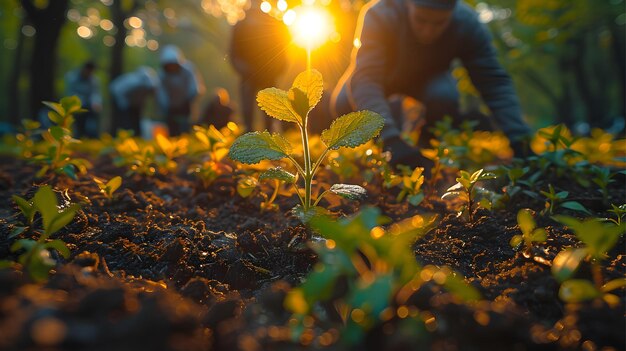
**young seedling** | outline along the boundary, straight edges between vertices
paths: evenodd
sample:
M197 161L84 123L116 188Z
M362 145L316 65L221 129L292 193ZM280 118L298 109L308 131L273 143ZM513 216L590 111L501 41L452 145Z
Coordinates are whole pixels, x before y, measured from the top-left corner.
M60 240L48 240L48 238L66 225L71 222L80 206L76 204L72 204L60 210L56 196L50 187L46 185L39 188L32 200L32 208L41 215L41 219L43 231L38 232L39 236L38 240L26 239L17 240L10 249L13 253L24 249L24 252L18 257L18 261L35 281L42 281L47 279L50 269L55 266L56 262L50 257L50 250L57 250L63 258L68 258L70 254L69 250L64 242ZM32 226L34 216L34 212L28 212L30 222Z
M222 161L228 153L227 143L230 139L212 125L208 127L194 126L194 135L202 147L200 151L208 157L200 164L192 165L188 171L189 174L195 174L200 180L204 188L208 187L218 178L222 175L232 173L232 167Z
M156 134L156 144L160 153L155 154L154 159L159 171L164 174L176 171L178 165L174 158L176 158L186 154L187 152L189 142L187 138L183 136L177 139L169 139L165 136L161 134Z
M367 331L381 325L395 315L399 306L406 308L407 299L427 280L440 285L461 300L469 301L479 299L481 294L454 274L449 268L419 267L411 248L413 243L435 226L437 218L433 216L415 216L383 229L382 225L387 224L389 220L382 216L379 209L365 207L358 215L337 220L326 216L319 216L311 220L311 225L326 241L311 245L319 257L317 264L302 284L288 292L284 303L286 308L291 311L296 322L291 325L295 337L300 336L304 330L305 319L319 322L318 327L338 329L341 340L344 344L353 346L362 341Z
M402 176L402 189L397 198L396 199L397 203L403 201L405 197L410 204L414 206L418 206L424 199L424 194L421 188L424 183L424 175L422 174L425 168L417 167L410 174L406 174Z
M462 170L459 173L460 177L456 178L457 183L449 188L442 197L442 199L450 197L461 197L466 201L467 205L465 209L467 210L469 222L473 222L473 213L476 194L476 184L480 181L488 180L496 178L495 174L488 172L484 172L483 168L471 174L469 172ZM460 214L465 210L461 209Z
M585 245L581 248L567 249L561 252L555 257L552 267L552 273L558 281L562 283L559 293L560 298L567 302L578 302L600 297L610 304L619 301L619 297L607 293L615 289L626 286L626 279L620 278L610 281L605 284L602 275L602 261L606 260L606 255L615 245L622 234L626 231L626 227L624 223L618 226L604 222L596 218L580 221L574 218L565 216L554 216L556 220L572 229L579 240ZM583 279L570 279L577 270L583 260L590 260L593 283Z
M536 228L536 224L531 212L529 209L521 209L517 215L517 222L522 234L513 236L509 243L513 248L518 249L524 243L524 248L523 255L526 259L532 257L532 247L533 243L545 242L547 239L547 234L544 228Z
M545 208L540 212L544 215L547 214L552 215L554 211L557 207L560 207L568 209L585 213L589 215L592 215L582 204L576 201L564 201L569 195L569 191L564 191L556 192L553 186L549 183L549 190L540 192L546 197Z
M600 193L601 191L603 203L606 205L609 203L609 193L608 188L609 184L613 182L612 175L609 168L605 167L591 166L591 172L593 176L592 180L599 188Z
M12 198L20 210L26 221L22 226L16 226L11 232L7 238L12 238L17 236L25 232L31 228L34 220L34 217L37 211L35 206L32 201L33 200L29 201L17 195L12 195Z
M53 126L47 129L42 135L45 142L48 143L47 152L43 154L34 156L33 161L42 165L42 168L36 174L37 177L42 177L50 171L59 174L65 174L73 179L77 179L77 173L84 174L91 165L87 160L79 158L72 158L71 151L68 145L81 142L72 137L72 125L74 121L74 114L87 111L81 108L81 101L77 96L63 98L59 103L51 102L44 102L45 105L51 109L48 114L49 119L53 122Z
M261 211L270 210L277 210L278 206L274 202L279 192L282 183L284 183L292 185L296 183L298 177L286 171L280 167L276 167L268 170L260 175L259 181L266 180L273 180L273 187L274 189L271 196L268 197L266 193L261 193L265 200L260 204ZM297 189L294 191L298 191Z
M96 183L101 192L107 199L111 200L113 197L113 193L121 186L122 182L122 178L120 176L116 176L111 179L107 181L101 178L93 177L94 182Z
M295 123L300 130L303 154L303 162L299 163L292 154L292 146L286 138L276 133L272 134L267 131L246 133L235 140L229 151L229 155L233 160L246 164L256 164L263 160L273 160L288 159L294 166L298 175L303 181L303 195L298 195L302 203L294 209L294 213L304 222L323 211L317 204L326 191L317 199L312 198L312 184L314 176L330 151L345 147L353 148L363 144L378 135L384 124L382 116L370 111L353 112L340 117L331 124L330 128L322 132L321 139L325 146L321 156L313 162L309 145L308 120L309 113L321 99L323 88L323 81L322 76L317 70L308 70L298 75L289 91L273 88L263 89L257 96L257 100L261 109L270 116L280 120ZM331 188L330 192L352 198L354 186L352 188L340 187Z
M621 204L623 205L618 206L611 204L612 209L607 211L614 214L615 218L606 218L605 220L613 223L618 226L622 226L623 220L626 215L626 204Z

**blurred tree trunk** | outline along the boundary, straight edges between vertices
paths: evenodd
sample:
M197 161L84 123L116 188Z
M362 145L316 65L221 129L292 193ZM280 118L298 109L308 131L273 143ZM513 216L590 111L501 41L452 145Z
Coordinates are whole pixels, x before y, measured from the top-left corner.
M125 22L140 6L139 0L133 0L129 9L124 9L124 1L114 1L111 6L111 15L113 23L117 29L115 36L115 43L111 50L111 58L109 74L111 81L120 75L124 72L124 62L123 53L126 45L125 41L127 34L127 29L125 26Z
M601 99L597 96L598 92L591 88L592 81L601 77L587 77L585 57L585 54L589 48L586 44L586 35L582 34L577 35L575 40L572 40L571 44L574 48L574 52L579 53L574 55L571 64L572 71L576 80L576 86L578 89L581 100L584 105L585 115L585 121L589 123L591 127L604 127L607 112L606 107L601 103Z
M36 6L32 0L21 0L20 2L26 13L28 19L35 29L34 46L30 66L30 97L29 101L30 109L30 113L34 118L41 107L42 100L55 100L54 83L55 71L57 59L57 48L61 29L65 23L69 0L50 0L46 7L40 8Z
M19 125L20 121L20 115L19 82L20 74L21 76L25 36L20 30L18 33L17 45L15 51L13 66L8 82L7 88L8 92L8 102L9 122L15 126ZM20 24L20 28L21 28L28 23L26 19L23 19Z
M614 20L608 25L612 36L612 45L613 57L618 68L619 77L618 77L620 84L619 88L621 100L620 103L620 114L625 117L626 113L626 38L623 27L618 25Z

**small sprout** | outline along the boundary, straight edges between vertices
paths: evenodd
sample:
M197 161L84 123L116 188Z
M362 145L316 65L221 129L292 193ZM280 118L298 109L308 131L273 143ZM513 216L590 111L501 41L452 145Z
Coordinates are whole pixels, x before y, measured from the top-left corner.
M270 210L277 210L278 206L274 202L278 194L280 187L282 183L293 184L297 181L297 176L288 172L280 167L274 167L276 168L271 168L264 172L260 174L259 181L265 180L267 179L274 180L274 190L271 196L268 197L265 193L261 193L265 200L260 204L261 211Z
M471 174L469 172L461 170L459 174L461 176L456 178L457 182L456 184L450 187L442 197L442 199L450 197L461 197L467 201L467 209L469 221L473 222L473 210L476 194L476 184L480 181L488 180L496 178L495 174L488 172L484 172L483 168Z
M424 198L424 194L422 190L422 186L424 183L424 176L423 174L424 168L418 167L412 171L411 175L403 175L401 178L402 190L396 199L397 202L401 202L405 197L410 204L414 206L418 206L422 202Z
M554 211L557 207L560 207L576 211L585 213L591 216L591 213L580 203L576 201L563 201L569 196L569 192L565 191L556 192L553 186L549 184L549 191L540 191L546 198L545 207L541 214L548 214L552 215Z
M24 251L19 257L18 261L25 269L29 274L32 279L38 282L45 280L48 276L50 269L55 266L56 262L50 257L50 250L56 250L65 258L69 258L70 252L65 243L60 240L48 240L49 237L68 224L72 221L80 207L76 204L71 204L60 210L56 196L50 187L46 185L39 188L35 194L31 202L18 200L23 204L32 204L34 211L27 214L34 216L34 212L39 212L41 216L41 221L43 225L43 232L39 232L39 240L23 239L18 240L10 246L11 252ZM30 224L32 228L33 220L30 220ZM19 209L23 210L21 204Z
M605 167L592 166L591 171L593 176L592 180L599 188L600 193L601 191L603 202L604 204L608 204L609 200L609 193L608 188L609 184L614 181L612 178L614 174L611 173L609 168Z
M59 174L64 174L73 179L77 179L77 174L84 174L91 165L87 160L78 158L73 158L69 147L71 144L80 143L80 141L72 138L72 125L74 121L74 114L87 111L81 108L81 101L77 96L63 98L59 103L51 102L43 102L50 110L48 116L53 125L43 132L41 136L46 144L46 153L33 156L32 161L41 165L41 169L36 174L37 177L42 177L48 173L53 172Z
M256 178L255 178L251 176L242 176L244 177L240 178L237 184L237 192L241 197L246 198L250 196L257 187L259 184Z
M121 186L122 182L122 178L120 176L116 176L111 179L107 181L101 178L93 177L94 182L96 183L99 188L101 193L108 199L113 199L113 193Z
M614 300L611 296L607 296L607 292L624 286L624 279L613 280L605 284L603 280L601 263L606 257L606 253L612 249L626 229L624 224L617 226L606 223L596 218L580 221L574 218L565 216L554 216L556 220L572 229L579 240L583 242L584 248L568 249L561 252L555 257L552 267L552 273L556 279L562 283L559 295L565 302L577 302L600 297L605 299ZM571 279L584 259L589 259L591 263L591 269L593 282L582 281L578 279Z
M606 218L605 220L609 221L613 223L618 226L621 226L623 222L622 222L624 218L626 215L626 204L621 204L623 205L618 206L611 204L612 209L607 211L614 214L616 218Z
M21 197L17 195L12 195L12 198L26 219L26 223L28 226L32 225L36 211L37 211L35 205L30 201L26 200Z
M302 195L294 183L294 189L300 200L300 207L294 211L305 223L318 212L316 207L320 200L328 191L324 192L314 200L312 194L312 183L316 173L330 151L344 147L353 148L361 145L378 135L384 124L384 119L378 114L368 111L354 112L340 117L333 122L329 129L322 131L321 140L326 147L316 161L312 161L307 127L309 113L321 100L323 89L323 81L322 76L317 70L309 70L298 75L289 91L285 91L275 88L268 88L258 92L257 99L260 108L270 116L279 120L295 123L299 127L303 149L303 164L298 163L292 154L293 148L287 139L280 134L265 132L251 132L238 137L230 147L229 154L231 159L246 164L255 164L265 160L275 160L288 159L296 169L298 176L303 179L304 190Z
M532 246L534 242L545 242L547 239L547 234L544 228L536 228L536 224L531 212L529 209L521 209L517 215L517 222L522 234L513 236L509 244L514 248L519 248L523 242L525 248L523 253L524 257L529 258L532 256Z

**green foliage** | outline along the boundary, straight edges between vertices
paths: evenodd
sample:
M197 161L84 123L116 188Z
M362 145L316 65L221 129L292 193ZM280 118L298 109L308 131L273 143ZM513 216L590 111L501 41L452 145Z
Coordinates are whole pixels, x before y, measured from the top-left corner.
M573 230L579 240L585 245L581 248L567 249L561 252L555 257L552 267L552 273L558 281L562 282L559 295L565 302L578 302L598 297L602 297L609 302L616 299L606 294L610 291L624 286L624 279L614 280L604 284L601 272L601 263L606 257L606 253L614 247L620 237L626 230L626 224L616 225L594 218L581 221L571 217L563 216L554 216L555 219ZM593 282L572 278L585 258L591 260Z
M113 193L121 186L122 182L122 178L120 176L116 176L108 181L93 176L94 183L95 182L103 195L108 199L113 199Z
M383 118L379 115L368 111L361 111L342 116L333 122L330 128L322 132L322 140L327 147L317 161L312 162L307 125L309 112L314 108L321 99L323 88L323 81L322 76L317 70L308 70L298 75L289 91L285 91L275 88L263 89L257 96L257 100L261 109L273 118L297 124L300 130L303 149L303 164L298 163L292 155L293 148L285 138L278 134L271 134L267 131L261 132L251 132L243 135L236 139L229 151L229 155L233 160L247 164L254 164L264 160L278 160L286 158L293 164L304 183L304 195L300 195L300 190L294 185L295 191L301 201L300 207L293 210L305 223L319 212L317 205L323 197L330 192L349 198L354 197L362 192L359 188L342 186L333 188L323 192L314 202L312 195L312 181L319 167L326 157L329 151L344 147L355 147L363 144L378 135L384 124ZM279 176L274 170L271 177ZM292 178L283 173L280 177Z
M540 193L546 197L545 207L541 214L548 214L552 215L556 208L560 207L576 211L585 213L591 216L591 213L580 203L576 201L563 201L568 198L569 192L565 191L556 192L553 186L549 183L549 188L547 192L545 191L540 191Z
M27 219L30 229L39 234L38 240L26 239L20 239L13 243L10 248L12 252L24 251L18 258L18 262L23 266L33 280L40 281L46 280L50 270L57 264L50 256L50 250L56 250L63 258L69 258L70 252L64 242L60 240L47 240L50 236L71 222L80 207L76 204L70 204L60 209L56 196L53 191L49 186L46 185L39 188L31 200L27 201L20 197L16 196L13 197L23 214L28 215ZM33 229L35 212L41 214L41 221L43 228L43 232L38 232Z
M289 292L285 301L286 308L292 311L298 324L291 326L296 338L303 331L302 322L311 316L323 328L336 328L340 330L341 342L348 346L361 341L367 331L394 317L399 307L406 308L405 303L411 293L427 282L431 281L440 285L463 300L474 300L479 298L477 291L467 285L447 268L440 269L430 266L423 269L418 265L411 249L411 244L435 226L436 217L416 216L391 226L386 230L380 226L389 222L376 208L364 208L357 216L337 220L323 216L314 217L310 222L313 229L327 240L323 244L319 243L313 247L319 256L319 261L303 284ZM342 322L338 323L328 316L341 315ZM338 283L346 288L337 290ZM414 319L416 323L421 324L420 319Z
M621 204L623 205L618 206L611 204L612 209L608 211L614 214L615 218L608 218L605 220L612 222L618 226L621 226L623 222L622 222L624 217L626 216L626 204Z
M456 178L457 183L449 188L448 188L446 192L442 197L442 199L453 197L461 197L468 203L466 208L468 215L469 221L473 222L473 205L475 201L477 192L476 184L480 181L488 180L497 178L492 172L486 172L482 169L479 170L471 174L469 172L462 170L459 173L459 177ZM464 209L459 212L462 213Z
M72 125L74 121L74 114L86 111L81 108L81 102L79 98L75 96L62 98L59 103L51 102L44 102L44 104L52 110L48 112L48 116L53 125L41 134L46 144L46 152L42 154L33 156L32 161L42 166L36 177L41 177L50 172L58 174L63 174L73 179L77 179L77 174L84 174L91 165L87 160L79 158L72 158L72 153L69 147L71 144L80 143L80 141L72 138Z
M401 177L401 183L402 190L398 195L396 199L397 202L402 202L405 198L409 203L414 206L418 206L423 200L425 196L422 190L422 186L424 183L424 177L423 173L424 169L420 167L418 167L411 171L407 169L403 169L403 173L404 173Z
M523 242L525 247L524 256L528 258L532 255L531 251L533 242L545 242L547 239L547 234L544 228L536 228L536 223L529 209L520 209L517 215L517 222L522 234L513 236L509 244L514 248L519 248Z
M292 151L290 143L282 136L276 133L271 134L267 131L262 132L253 132L244 134L235 140L229 151L229 155L232 159L245 164L255 164L265 160L279 160L288 157Z

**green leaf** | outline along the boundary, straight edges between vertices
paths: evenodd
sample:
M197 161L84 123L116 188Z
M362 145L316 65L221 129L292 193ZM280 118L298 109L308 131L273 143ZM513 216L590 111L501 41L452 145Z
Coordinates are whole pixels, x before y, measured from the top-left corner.
M601 292L597 290L591 282L587 280L579 279L574 279L563 282L559 290L559 297L564 301L570 303L575 303L590 300L601 296Z
M66 208L61 212L57 214L48 227L45 231L48 236L56 232L70 223L75 216L80 207L78 204L72 204Z
M563 202L560 206L564 208L576 211L582 212L589 215L594 215L580 203L576 201L566 201L568 202Z
M258 185L258 181L253 177L249 176L245 176L238 181L237 186L237 192L241 197L246 198L250 196L254 190Z
M530 240L533 242L545 242L547 239L547 232L542 228L537 228L532 232L530 236Z
M308 105L311 109L317 105L321 99L323 92L323 79L322 74L318 71L314 69L311 69L301 73L295 78L292 88L296 88L302 91L307 96L308 100Z
M517 218L518 224L522 233L527 235L531 233L534 228L535 228L536 224L534 220L530 210L528 209L520 209L517 215Z
M15 252L21 249L23 249L28 252L28 251L32 250L33 247L36 246L37 242L33 240L29 239L20 239L15 242L11 245L10 250L11 252Z
M308 99L305 93L300 90L301 89L295 88L291 88L288 93L289 100L292 106L293 110L299 115L302 120L306 119L311 109Z
M275 167L271 168L260 174L259 180L270 179L274 179L285 182L290 184L296 182L296 176L285 170L281 167Z
M517 248L520 246L523 241L523 239L522 235L514 235L511 239L509 243L511 247L516 249Z
M420 193L414 195L410 195L408 198L408 202L412 205L414 206L418 206L424 199L424 194L420 192Z
M26 219L28 224L32 224L36 210L32 203L17 195L12 195L12 199L17 205L20 210Z
M111 194L117 190L121 185L122 183L122 178L119 176L117 176L113 178L106 183L106 187L108 188L107 192L110 194Z
M65 137L65 132L64 128L57 126L53 126L49 128L50 133L55 140L58 141L59 141Z
M48 242L44 244L44 247L48 249L53 249L57 250L62 257L66 259L70 258L70 251L66 244L66 243L61 240L56 239Z
M270 116L277 119L289 122L293 122L302 126L303 122L301 118L293 109L287 92L276 88L268 88L260 91L257 95L257 101L260 108Z
M292 213L297 217L304 223L306 224L313 219L327 214L328 212L323 208L318 206L314 206L310 207L307 211L304 211L303 207L299 204L292 209Z
M562 282L568 279L575 273L583 259L587 256L588 252L585 248L580 248L578 249L567 249L559 253L555 258L552 265L551 270L554 277L560 282Z
M29 227L23 227L19 226L14 228L13 228L7 237L8 238L10 239L20 235L21 234Z
M619 278L611 280L602 286L601 290L605 293L624 287L626 287L626 278Z
M0 260L0 269L4 269L13 266L14 263L12 261L4 260Z
M329 191L342 197L351 200L359 200L365 198L367 195L367 191L362 187L358 185L342 184L333 184L329 190Z
M616 243L620 236L624 231L625 225L619 226L601 222L603 221L594 218L583 221L580 221L574 218L565 216L554 216L555 219L571 228L579 239L588 247L589 253L593 258L602 260L605 253L609 251Z
M237 138L230 148L229 153L229 157L234 160L246 164L254 164L264 160L278 160L286 157L291 153L292 149L290 144L285 138L278 134L272 134L265 131L263 132L255 132L247 133Z
M384 126L384 120L382 116L376 113L369 111L354 112L344 115L333 121L329 129L323 131L321 135L322 141L326 144L329 149L337 149L341 147L356 147L363 144L373 138L377 136Z
M38 189L33 199L34 205L41 214L43 223L44 231L48 234L51 223L57 217L58 213L58 203L57 198L52 189L48 185L44 185Z
M62 105L65 110L67 115L68 115L80 112L84 112L84 110L80 108L82 107L82 103L80 99L76 96L68 96L70 97L65 97L60 100L60 104Z
M76 171L76 169L74 165L72 164L67 164L60 169L61 171L72 179L75 180L77 180Z
M66 112L62 105L58 103L46 101L41 102L46 106L53 110L55 112L60 116L64 116L66 113ZM58 122L53 120L53 122L58 123Z
M444 285L447 290L462 300L467 302L480 300L481 296L479 291L474 287L466 283L462 277L463 276L458 276L451 272L446 278Z

